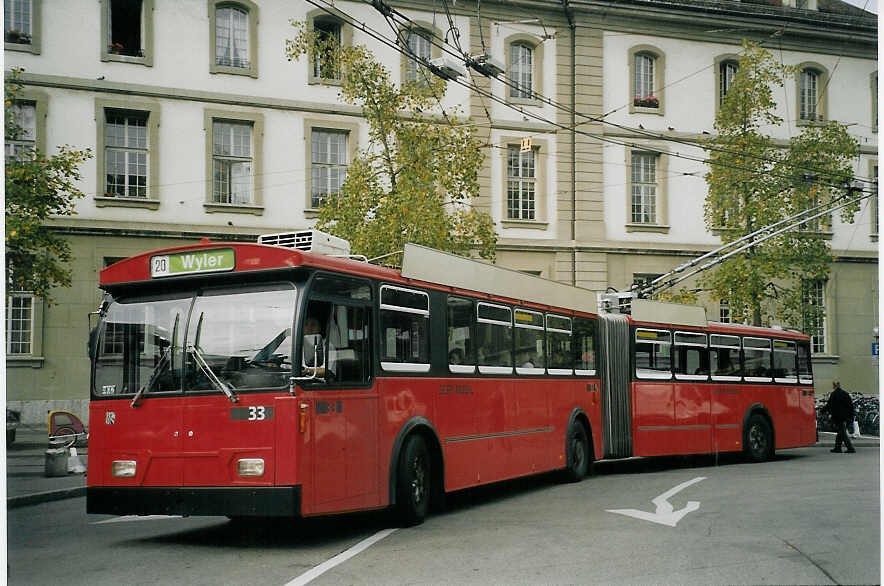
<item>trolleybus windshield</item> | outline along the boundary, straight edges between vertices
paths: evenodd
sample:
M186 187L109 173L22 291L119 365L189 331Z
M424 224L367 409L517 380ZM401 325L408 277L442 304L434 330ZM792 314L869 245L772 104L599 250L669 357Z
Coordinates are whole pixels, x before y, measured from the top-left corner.
M224 392L230 396L243 390L288 386L291 374L292 334L296 289L290 284L274 284L269 286L207 290L156 297L125 297L111 301L99 326L94 355L93 394L98 397L138 395L136 400L153 395L186 391Z

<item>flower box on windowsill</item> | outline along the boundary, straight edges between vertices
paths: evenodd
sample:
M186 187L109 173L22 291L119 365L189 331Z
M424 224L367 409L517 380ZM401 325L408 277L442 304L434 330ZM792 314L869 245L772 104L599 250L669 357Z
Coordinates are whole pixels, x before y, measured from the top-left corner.
M659 108L659 99L655 96L643 96L645 97L636 96L634 99L634 107L651 108Z
M5 43L24 44L31 44L31 35L20 31L15 30L5 31Z

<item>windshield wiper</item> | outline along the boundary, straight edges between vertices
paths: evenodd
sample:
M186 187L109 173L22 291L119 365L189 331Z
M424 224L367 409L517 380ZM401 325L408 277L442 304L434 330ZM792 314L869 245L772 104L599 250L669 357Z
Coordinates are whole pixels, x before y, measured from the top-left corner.
M180 315L177 313L173 327L171 344L164 350L158 362L153 369L147 382L136 392L130 405L134 408L138 406L138 404L145 392L153 386L167 366L173 362L174 358L174 348L177 337Z
M205 360L199 350L193 345L188 345L187 350L193 357L196 364L217 390L222 391L230 401L236 403L238 399L229 386L218 377Z
M146 390L147 390L153 386L160 375L171 362L171 353L172 347L168 346L163 352L158 363L156 365L152 371L150 377L146 383L140 387L134 396L130 404L131 407L137 407Z

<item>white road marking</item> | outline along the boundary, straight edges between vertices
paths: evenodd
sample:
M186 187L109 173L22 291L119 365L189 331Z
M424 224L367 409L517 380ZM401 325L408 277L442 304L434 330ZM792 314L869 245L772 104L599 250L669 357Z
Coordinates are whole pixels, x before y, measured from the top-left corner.
M397 530L397 528L390 528L378 532L337 555L288 582L285 586L302 586L307 584L329 570L345 562L351 558L357 555L372 545L388 536Z
M651 502L655 505L656 509L654 513L633 509L627 509L605 510L608 512L625 515L644 520L673 527L688 513L698 510L700 506L700 501L688 501L685 507L676 511L667 499L687 487L706 479L706 477L698 477L686 482L685 482L654 498Z
M143 516L133 515L122 516L100 521L94 522L91 524L103 524L125 522L149 520L166 519L179 519L183 516L150 515Z

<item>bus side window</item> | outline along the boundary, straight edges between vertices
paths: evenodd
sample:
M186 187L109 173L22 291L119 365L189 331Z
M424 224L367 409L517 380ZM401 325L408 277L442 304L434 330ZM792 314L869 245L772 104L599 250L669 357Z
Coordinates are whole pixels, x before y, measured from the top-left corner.
M739 381L742 374L740 356L740 337L723 335L710 334L710 362L712 379L720 381Z
M472 321L473 309L473 302L468 299L451 296L447 298L447 354L450 373L475 373L475 357L473 351Z
M596 374L597 365L595 349L595 334L596 322L587 318L575 317L573 324L573 345L575 365L575 375L592 376Z
M773 375L776 382L780 383L793 384L798 382L797 359L796 343L791 341L778 340L774 340L773 345L773 358L774 368Z
M514 313L516 361L515 365L517 374L544 374L546 362L544 338L544 326L543 313L517 308Z
M813 377L811 365L811 360L810 345L809 341L802 341L798 343L797 350L798 351L797 358L798 372L799 382L802 384L813 385Z
M398 372L429 372L430 367L429 348L429 296L424 292L384 284L380 289L380 307L381 365L384 370Z
M683 332L675 332L674 371L678 380L706 380L709 373L709 354L706 335L701 333Z
M548 314L546 318L548 365L548 374L569 375L573 373L573 355L571 342L572 330L572 318Z
M772 365L771 340L764 338L743 337L743 344L744 366L744 377L747 382L770 382L772 378Z
M477 303L477 347L479 371L484 374L512 374L513 370L512 339L512 313L510 307L484 303Z
M642 329L635 329L635 367L636 377L640 379L667 380L672 378L671 367L671 347L672 335L670 331Z

